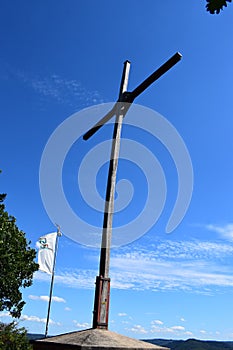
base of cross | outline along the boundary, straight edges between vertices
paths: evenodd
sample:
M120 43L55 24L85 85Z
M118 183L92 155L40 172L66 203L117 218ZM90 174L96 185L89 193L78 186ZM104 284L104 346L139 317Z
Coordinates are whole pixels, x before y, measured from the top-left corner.
M95 297L93 315L93 328L103 329L107 330L108 328L109 303L110 301L110 278L105 278L101 276L97 276L96 279Z

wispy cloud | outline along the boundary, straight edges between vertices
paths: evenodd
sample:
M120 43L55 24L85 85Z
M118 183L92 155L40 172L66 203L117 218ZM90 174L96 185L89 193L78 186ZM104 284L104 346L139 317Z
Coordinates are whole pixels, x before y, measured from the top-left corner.
M192 291L199 290L203 293L209 293L211 287L233 287L233 279L231 265L223 264L223 259L232 255L233 247L226 244L218 244L206 242L174 242L166 241L158 244L153 250L139 249L135 251L127 252L113 255L111 262L112 270L112 274L118 281L123 283L125 279L129 283L133 284L133 289L170 290L183 290Z
M118 316L121 317L126 317L127 315L127 313L118 313Z
M225 238L231 240L232 242L233 238L233 223L229 223L229 224L221 226L212 224L209 224L204 227L209 230L218 233Z
M150 249L138 246L122 248L112 252L111 263L111 287L117 289L146 290L156 291L167 290L181 290L205 294L209 294L223 287L233 287L233 279L231 259L233 251L233 246L223 243L193 241L181 242L177 242L166 240L150 246ZM93 289L96 274L96 270L86 269L64 269L56 274L55 279L55 283L61 284L71 288ZM36 279L43 280L48 278L43 273L39 272L35 276Z
M52 99L58 103L67 105L72 107L78 109L93 105L98 104L105 102L104 98L100 94L97 90L91 90L85 87L82 82L75 79L68 79L61 76L57 74L53 74L48 76L37 75L27 72L21 71L13 72L12 70L11 74L12 74L27 86L31 88L38 94L44 97Z
M175 241L168 240L158 243L157 245L153 244L152 245L150 250L153 252L154 257L158 257L172 259L186 259L184 260L191 259L209 259L218 258L224 256L232 256L233 250L233 246L226 243L218 243L214 242L193 240L194 241Z
M55 283L58 284L65 285L66 287L82 289L93 289L93 288L95 281L96 272L95 270L73 269L63 269L62 271L58 271L55 276ZM39 271L35 273L34 277L36 280L45 281L50 281L50 276L42 272Z

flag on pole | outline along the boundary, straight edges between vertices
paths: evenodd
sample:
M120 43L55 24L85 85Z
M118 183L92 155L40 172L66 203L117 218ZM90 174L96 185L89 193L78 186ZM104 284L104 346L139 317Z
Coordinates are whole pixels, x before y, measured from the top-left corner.
M39 239L38 246L39 246L38 257L39 268L40 270L49 274L52 274L54 261L55 254L56 242L57 232L55 232L40 237Z

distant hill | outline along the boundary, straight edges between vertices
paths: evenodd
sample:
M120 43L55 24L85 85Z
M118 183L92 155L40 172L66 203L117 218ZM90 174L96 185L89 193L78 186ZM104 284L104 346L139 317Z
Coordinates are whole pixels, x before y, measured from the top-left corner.
M44 334L39 334L27 333L27 338L28 336L29 340L35 340L44 338Z
M225 341L224 342L218 341L204 341L193 339L189 339L185 341L183 340L174 340L156 339L152 339L150 340L143 340L145 341L153 344L167 347L171 349L172 350L229 350L233 350L233 342L229 342Z

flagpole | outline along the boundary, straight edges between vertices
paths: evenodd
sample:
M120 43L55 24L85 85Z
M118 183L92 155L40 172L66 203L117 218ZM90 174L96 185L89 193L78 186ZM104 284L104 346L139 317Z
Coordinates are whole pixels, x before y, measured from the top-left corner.
M57 226L57 231L55 247L54 258L52 272L51 282L50 287L49 301L48 306L47 318L46 323L45 334L45 338L46 338L48 333L48 329L50 313L52 297L53 289L54 280L55 268L56 260L58 245L58 237L60 237L61 236L60 227L59 225L55 225Z

